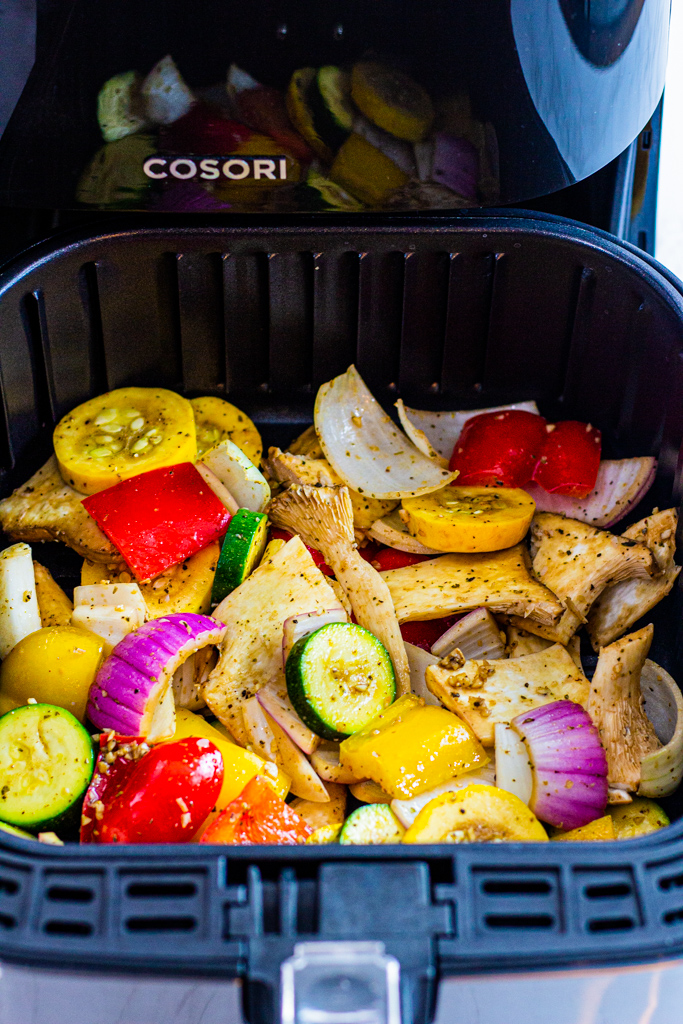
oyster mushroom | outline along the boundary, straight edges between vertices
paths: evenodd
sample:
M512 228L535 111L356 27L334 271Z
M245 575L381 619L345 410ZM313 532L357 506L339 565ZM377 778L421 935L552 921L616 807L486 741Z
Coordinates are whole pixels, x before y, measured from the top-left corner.
M531 550L535 576L562 601L565 609L559 623L548 626L539 622L537 615L523 621L513 615L512 624L551 640L565 645L587 619L588 612L602 592L610 585L635 578L649 579L659 571L651 551L642 542L617 536L608 532L554 513L536 513L531 528Z
M608 759L609 803L631 802L631 794L638 791L641 781L641 761L661 747L653 726L645 713L641 688L641 675L653 638L653 625L649 625L601 649L591 686L587 709L599 732Z
M393 662L397 680L397 691L399 695L410 692L410 670L391 594L380 574L360 556L355 546L353 526L353 512L348 488L293 486L278 496L270 503L268 514L274 524L297 534L309 545L319 550L346 592L358 622L370 631L384 644Z

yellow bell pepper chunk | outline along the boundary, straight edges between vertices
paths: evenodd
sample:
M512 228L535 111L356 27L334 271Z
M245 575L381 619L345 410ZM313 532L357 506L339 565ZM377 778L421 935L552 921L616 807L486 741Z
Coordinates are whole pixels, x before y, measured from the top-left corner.
M563 831L559 829L553 829L550 838L554 841L603 841L614 840L616 836L611 816L608 814L583 826L567 831Z
M529 529L535 510L534 500L522 489L449 485L433 493L403 500L403 509L407 516L408 532L426 546L443 552L490 552L510 548L522 540Z
M285 774L253 752L240 747L200 715L195 714L183 708L176 708L176 727L174 735L168 742L172 742L189 737L204 737L210 739L219 750L223 758L224 772L223 783L216 805L216 810L221 811L238 796L253 777L259 774L263 776L283 799L289 791L289 779Z
M408 693L378 715L365 727L342 742L340 749L340 762L359 778L371 779L393 798L408 798L428 790L450 779L487 763L489 758L469 726L457 716L443 708L425 704L421 698Z
M516 796L504 790L490 786L473 784L455 792L447 792L429 802L421 811L403 837L403 842L414 844L489 842L519 842L548 841L548 836L543 826L525 804Z

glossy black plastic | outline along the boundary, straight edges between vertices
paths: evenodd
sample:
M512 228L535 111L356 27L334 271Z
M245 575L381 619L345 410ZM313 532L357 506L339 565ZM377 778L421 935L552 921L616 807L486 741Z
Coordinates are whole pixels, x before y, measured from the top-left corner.
M427 139L441 133L461 140L456 153L436 161L427 177L436 188L419 188L422 171L407 149L403 156L411 183L369 206L390 209L453 208L507 204L546 194L588 177L623 152L647 123L662 94L667 53L670 0L430 0L429 4L405 0L325 0L321 3L270 0L246 5L238 0L206 0L200 5L184 0L69 0L65 3L44 0L37 63L0 143L0 204L67 208L86 200L93 205L177 210L202 208L203 182L149 181L138 166L134 193L124 198L78 186L85 169L103 142L96 120L97 94L109 77L134 69L144 75L169 52L198 96L226 105L225 75L233 61L259 81L284 92L295 69L333 64L348 68L368 57L406 72L427 90L438 115ZM275 189L255 196L252 182L251 195L232 188L223 213L319 210L319 195L297 189ZM479 164L472 180L459 192L462 175L450 161Z
M608 454L658 454L661 472L644 510L676 500L683 421L683 287L652 260L606 235L553 219L499 215L405 223L350 225L312 219L305 225L158 228L149 224L90 235L73 232L29 250L0 273L0 374L7 439L0 454L2 492L26 478L50 449L50 427L66 410L96 391L131 383L160 383L186 392L226 394L256 418L267 444L286 442L310 421L316 387L353 361L388 409L397 398L432 408L474 407L533 396L547 414L588 418L602 429ZM379 939L401 960L405 1023L428 1020L433 1004L435 971L443 975L638 962L683 956L683 823L675 797L668 808L675 823L656 835L626 843L360 848L46 847L0 834L0 959L111 970L247 977L246 1009L253 1024L276 1020L280 963L301 938ZM679 593L657 610L654 658L682 678ZM49 544L40 555L67 579L74 563L51 556Z

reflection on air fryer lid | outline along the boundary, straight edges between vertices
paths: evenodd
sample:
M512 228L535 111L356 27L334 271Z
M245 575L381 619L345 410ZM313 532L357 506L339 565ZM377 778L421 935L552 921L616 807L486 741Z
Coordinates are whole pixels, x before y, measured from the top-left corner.
M495 129L472 115L467 91L435 102L417 81L391 65L367 58L345 69L332 65L294 69L286 92L264 85L234 63L228 68L226 82L195 91L185 82L171 56L163 57L144 79L134 71L122 72L104 83L97 98L97 117L105 143L83 172L76 192L79 202L91 206L163 210L285 212L320 210L342 211L453 208L495 204L499 198L498 152Z

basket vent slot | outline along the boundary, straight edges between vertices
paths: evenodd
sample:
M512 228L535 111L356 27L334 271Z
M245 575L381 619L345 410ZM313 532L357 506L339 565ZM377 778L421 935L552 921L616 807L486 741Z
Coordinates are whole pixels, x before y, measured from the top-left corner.
M193 882L149 882L141 883L137 882L128 884L127 895L132 898L179 898L195 896L197 892L197 885Z
M95 896L92 889L53 885L47 891L47 898L52 901L70 903L90 903L94 900Z
M16 925L16 922L15 918L8 914L0 913L0 928L7 930L13 929Z
M15 895L18 891L19 885L15 880L4 877L0 877L0 894L5 894L10 896Z
M473 871L477 928L482 933L505 930L536 931L562 931L563 925L561 910L559 879L553 870L515 870L478 868Z
M683 907L678 909L666 912L663 916L664 924L671 925L683 922Z
M593 933L611 932L620 931L627 931L631 930L636 926L636 922L630 917L611 917L607 918L600 918L588 920L588 930Z
M197 930L198 922L193 916L182 916L134 917L126 919L125 926L128 931L134 933L187 933Z
M659 886L663 891L668 891L674 888L679 888L683 887L683 873L672 876L666 876L659 879Z
M614 883L616 884L596 885L589 885L584 888L585 896L589 899L604 899L624 897L632 895L632 890L630 886L624 883Z
M76 937L89 937L93 932L93 925L87 921L67 920L49 920L44 924L43 929L46 934Z
M547 914L489 914L485 916L486 926L491 929L506 929L510 930L525 929L551 929L555 924L554 916Z

